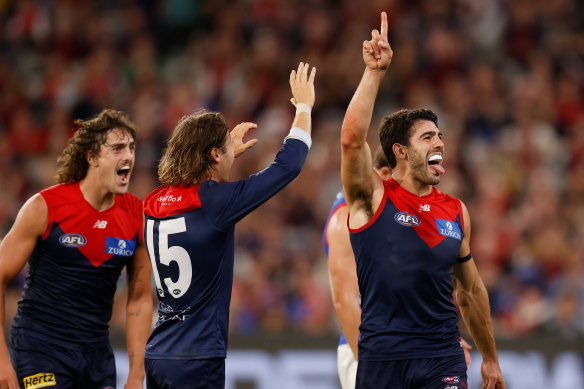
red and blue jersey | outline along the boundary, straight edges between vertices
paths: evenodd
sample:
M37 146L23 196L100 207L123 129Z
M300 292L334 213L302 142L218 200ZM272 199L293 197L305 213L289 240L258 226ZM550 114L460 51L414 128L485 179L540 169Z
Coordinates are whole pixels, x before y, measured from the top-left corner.
M350 229L351 244L355 253L362 308L362 317L359 340L359 359L373 361L441 357L463 353L459 340L458 317L453 300L453 267L457 261L463 237L463 215L460 201L434 188L430 194L420 197L405 190L391 178L384 181L385 192L380 206L369 222L359 229Z
M48 223L44 233L37 243L28 263L28 274L22 297L18 304L18 309L11 328L12 333L21 334L59 345L82 350L101 346L109 340L109 328L116 285L123 267L132 260L136 247L141 237L143 213L142 200L129 193L116 196L114 205L105 211L99 212L84 199L78 183L57 185L40 192L48 207Z
M158 319L146 347L146 357L152 359L199 359L225 357L228 339L228 320L233 278L234 254L234 228L236 223L287 185L298 175L308 152L308 148L301 140L287 139L270 166L244 180L221 183L209 180L200 185L182 186L160 186L145 199L145 239L153 270L159 300Z
M322 240L323 240L323 245L325 253L328 258L329 252L329 244L326 233L330 220L337 210L347 205L345 200L343 191L337 192L337 194L326 221L324 228ZM346 344L347 342L346 337L342 331L339 340L339 345Z

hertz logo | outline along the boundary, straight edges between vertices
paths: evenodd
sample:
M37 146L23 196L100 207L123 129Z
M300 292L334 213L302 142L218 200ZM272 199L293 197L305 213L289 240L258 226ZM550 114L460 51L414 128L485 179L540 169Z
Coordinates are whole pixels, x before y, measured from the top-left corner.
M24 389L33 389L56 385L55 377L53 373L41 373L26 377L23 379Z
M59 240L60 244L66 247L75 247L73 248L84 246L87 242L87 240L83 235L71 233L71 234L62 235Z

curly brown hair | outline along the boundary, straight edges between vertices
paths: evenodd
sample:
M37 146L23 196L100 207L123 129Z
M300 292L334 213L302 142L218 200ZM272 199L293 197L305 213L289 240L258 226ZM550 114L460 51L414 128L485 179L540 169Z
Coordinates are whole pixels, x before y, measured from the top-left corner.
M224 150L226 138L230 131L221 113L202 110L181 119L175 128L159 163L158 174L160 183L166 185L189 185L202 182L210 178L212 167L216 164L211 155L212 148Z
M121 129L128 134L135 140L136 138L136 132L135 125L124 112L111 109L104 109L96 116L87 120L75 120L75 124L79 127L72 137L70 138L67 146L58 158L57 162L60 164L56 174L56 179L58 183L73 183L78 182L86 176L89 165L88 158L96 157L99 155L101 147L107 140L108 131L116 128Z

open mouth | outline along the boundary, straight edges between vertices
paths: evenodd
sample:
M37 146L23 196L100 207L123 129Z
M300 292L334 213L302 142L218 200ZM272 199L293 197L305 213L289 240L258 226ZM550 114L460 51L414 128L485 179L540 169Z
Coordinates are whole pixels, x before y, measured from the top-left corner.
M445 170L442 164L443 159L442 155L438 154L433 154L428 160L428 164L430 168L439 174L444 174Z
M117 172L116 172L122 183L127 183L128 181L129 176L130 172L131 169L129 165L124 165L126 166L122 166L119 170L118 168Z

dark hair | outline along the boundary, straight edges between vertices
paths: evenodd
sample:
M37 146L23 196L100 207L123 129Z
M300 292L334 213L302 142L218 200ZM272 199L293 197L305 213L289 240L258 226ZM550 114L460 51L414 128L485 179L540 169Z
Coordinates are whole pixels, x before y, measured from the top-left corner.
M379 146L376 150L373 157L373 167L378 170L384 167L389 167L389 164L386 156L381 146Z
M159 181L165 185L189 185L195 183L200 183L210 178L210 171L215 163L211 155L211 149L216 148L223 149L229 129L223 116L217 112L210 112L203 110L182 118L173 131L158 167L158 173Z
M407 109L403 109L383 118L380 128L380 143L387 158L389 165L392 169L396 167L396 159L392 148L394 143L398 143L405 146L409 146L409 139L411 135L411 130L415 122L421 120L432 121L437 127L437 117L435 113L427 109L417 109L413 110Z
M106 143L108 131L118 128L127 133L135 140L136 138L136 131L135 126L124 112L111 109L104 109L96 116L87 120L75 120L75 124L79 127L57 160L60 165L55 176L58 183L74 183L80 181L86 176L89 166L88 157L98 157L102 145Z

